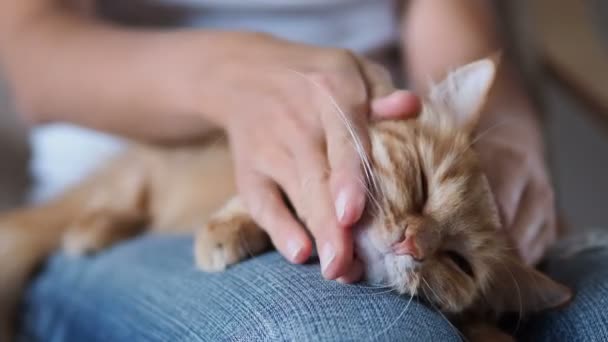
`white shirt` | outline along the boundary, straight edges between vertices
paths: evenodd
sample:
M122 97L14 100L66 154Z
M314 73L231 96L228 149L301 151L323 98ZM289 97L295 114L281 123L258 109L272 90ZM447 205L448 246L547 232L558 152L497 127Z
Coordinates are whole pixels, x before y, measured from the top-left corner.
M265 32L293 41L319 45L347 48L361 54L375 54L394 44L397 34L396 2L392 0L130 0L97 0L100 15L114 21L139 25L167 25ZM31 133L32 157L31 169L36 182L30 197L32 201L45 200L80 180L106 160L120 151L125 142L115 137L66 124L53 124L37 128Z

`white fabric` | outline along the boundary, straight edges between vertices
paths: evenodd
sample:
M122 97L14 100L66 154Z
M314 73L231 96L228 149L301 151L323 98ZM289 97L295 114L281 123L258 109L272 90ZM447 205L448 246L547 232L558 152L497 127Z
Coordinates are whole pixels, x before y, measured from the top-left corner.
M32 156L30 169L35 181L30 197L30 201L37 202L46 200L78 181L88 174L109 158L121 150L123 143L120 139L90 130L66 124L52 124L34 129L30 136L30 143L32 147Z
M165 15L167 6L178 8L182 14L178 19L180 25L186 26L267 32L294 41L320 45L348 48L362 54L374 53L392 44L397 36L395 5L393 0L173 0L99 0L104 15L116 16L123 22L140 21L148 15ZM124 143L111 136L65 124L55 124L37 128L32 133L30 139L33 151L31 170L37 182L30 197L34 201L45 200L80 180L98 166L120 150Z

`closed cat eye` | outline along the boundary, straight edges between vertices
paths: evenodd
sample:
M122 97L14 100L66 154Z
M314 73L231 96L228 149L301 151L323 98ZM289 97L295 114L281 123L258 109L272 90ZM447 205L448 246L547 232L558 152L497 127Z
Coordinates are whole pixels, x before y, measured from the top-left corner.
M421 213L423 212L426 205L426 203L428 199L428 181L425 173L422 167L420 167L419 174L419 180L421 188L420 190L421 192L417 210L420 214Z
M445 254L453 263L465 273L471 277L474 277L474 275L472 267L468 260L459 253L455 251L446 251Z

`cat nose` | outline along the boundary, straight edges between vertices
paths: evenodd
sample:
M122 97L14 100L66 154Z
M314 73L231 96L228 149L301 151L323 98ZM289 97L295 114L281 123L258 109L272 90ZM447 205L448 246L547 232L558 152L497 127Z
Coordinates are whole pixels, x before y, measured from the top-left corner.
M406 234L403 240L395 243L391 246L393 251L397 255L410 255L415 261L422 262L425 256L422 250L416 241L415 235Z

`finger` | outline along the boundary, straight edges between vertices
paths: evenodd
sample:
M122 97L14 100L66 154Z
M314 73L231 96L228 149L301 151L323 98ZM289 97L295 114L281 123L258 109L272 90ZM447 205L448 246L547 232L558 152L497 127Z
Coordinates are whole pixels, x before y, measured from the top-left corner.
M531 208L522 208L522 204L526 202L525 196L527 191L524 180L514 180L509 186L499 190L497 196L498 205L501 210L503 223L506 227L513 226L518 226L516 223L521 210L524 209L531 212Z
M551 202L546 203L546 221L542 227L531 242L529 247L530 251L528 258L525 260L532 265L538 263L544 256L546 251L557 239L557 235L558 231L557 226L557 220L553 203Z
M421 101L416 95L411 92L403 90L396 90L390 74L387 69L380 65L365 58L360 57L359 60L360 67L367 81L368 96L371 101L370 105L372 118L377 119L400 119L411 118L418 114L421 109Z
M303 215L305 207L302 202L302 193L297 174L297 171L295 167L294 158L288 150L278 146L266 154L271 157L272 161L266 160L263 158L256 159L255 169L259 174L264 175L274 181L286 195L290 203L296 211L296 215Z
M394 83L389 71L383 66L364 57L358 57L358 62L360 69L364 76L367 82L368 98L371 99L381 98L387 96L395 91Z
M546 207L544 203L540 203L536 197L533 186L529 185L525 189L519 203L513 225L509 228L509 234L516 243L519 253L525 260L529 260L533 257L532 253L533 243L544 227L546 222Z
M337 218L342 227L348 227L355 223L361 216L365 206L366 196L366 183L362 166L369 165L368 154L370 144L365 113L351 111L349 117L341 118L337 113L327 110L322 117L325 133L327 156L330 172L330 186Z
M239 185L242 190L245 203L252 217L269 235L274 245L281 254L292 263L301 263L307 260L310 256L312 249L312 244L304 229L297 221L290 212L283 201L281 194L277 186L270 179L256 173L252 172L247 175L240 177L241 180Z
M321 114L321 128L322 136L318 137L326 144L324 152L310 151L306 153L324 156L323 165L328 163L331 174L330 184L335 214L343 227L350 226L358 220L362 213L365 203L365 184L362 177L361 161L366 160L369 148L369 140L367 134L367 113L368 109L366 84L364 78L351 78L341 87L331 86L323 78L314 81L325 91L320 92L317 99ZM300 145L304 146L309 145L309 141L302 141Z
M404 90L397 90L387 96L374 99L371 103L371 115L372 119L403 119L415 117L421 111L422 105L418 96L411 92Z
M332 198L329 187L329 173L326 159L319 145L315 148L310 145L294 143L298 151L296 161L299 178L301 182L302 199L306 205L304 219L308 228L314 237L320 258L323 276L328 279L334 279L342 275L350 266L352 259L352 239L348 230L341 229L336 218L332 203Z
M524 262L529 265L535 265L541 261L545 254L548 248L554 243L556 239L555 228L552 228L552 224L548 221L541 229L537 235L535 239L528 248L529 252L524 255Z
M363 266L360 260L356 259L354 259L352 265L345 274L338 278L336 280L341 283L345 284L349 284L357 282L362 278L364 270L363 271Z
M519 213L521 205L524 200L528 178L524 176L514 177L508 174L512 169L505 167L498 167L485 171L490 184L490 188L494 190L494 194L499 210L503 227L508 228L515 225L516 215ZM484 155L483 157L485 165L491 165L496 156ZM483 151L487 153L488 151Z

